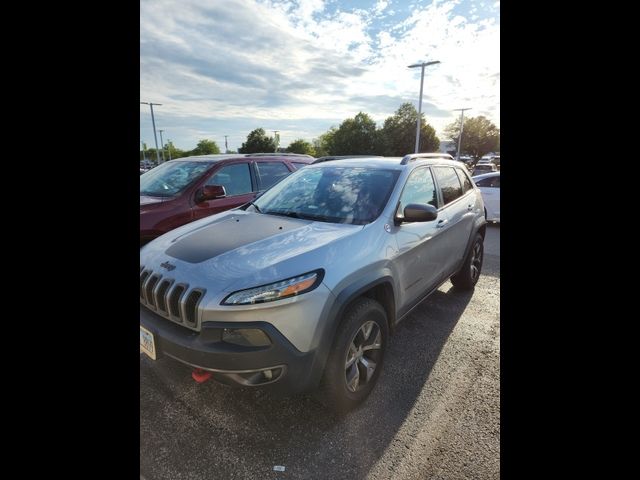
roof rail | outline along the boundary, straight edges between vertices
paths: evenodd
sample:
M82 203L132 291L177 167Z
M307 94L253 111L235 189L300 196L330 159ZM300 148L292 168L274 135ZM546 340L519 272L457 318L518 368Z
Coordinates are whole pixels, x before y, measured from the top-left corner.
M326 156L320 157L313 161L312 164L319 163L329 161L345 159L360 158L385 158L378 155L344 155L342 156Z
M271 153L254 153L246 154L247 157L273 156L289 156L300 157L315 158L311 156L312 155L293 153L280 153L275 152Z
M449 154L443 153L417 153L413 154L409 154L404 156L401 161L400 165L405 165L411 161L414 161L418 159L429 158L438 158L450 160L454 160L453 156Z

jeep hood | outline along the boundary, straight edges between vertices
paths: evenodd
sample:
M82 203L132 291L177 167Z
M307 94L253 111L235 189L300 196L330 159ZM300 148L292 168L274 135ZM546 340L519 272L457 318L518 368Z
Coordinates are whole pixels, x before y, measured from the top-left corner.
M344 251L356 252L359 248L353 236L363 229L361 225L338 224L321 222L234 210L209 217L169 232L141 249L141 264L166 274L159 264L167 261L178 267L170 273L190 285L221 291L230 291L269 283L320 268L328 268L331 263L341 258Z

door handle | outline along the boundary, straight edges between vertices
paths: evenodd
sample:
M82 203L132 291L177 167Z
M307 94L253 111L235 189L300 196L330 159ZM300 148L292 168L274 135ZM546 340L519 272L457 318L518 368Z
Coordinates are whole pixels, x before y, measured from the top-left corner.
M442 228L448 224L449 219L442 219L444 220L440 220L436 226L436 228Z

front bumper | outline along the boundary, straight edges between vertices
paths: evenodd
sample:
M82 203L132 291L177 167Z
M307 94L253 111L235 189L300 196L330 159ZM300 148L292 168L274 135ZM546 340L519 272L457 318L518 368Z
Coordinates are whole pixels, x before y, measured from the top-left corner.
M311 388L313 382L311 372L315 364L315 350L300 353L277 328L267 322L203 322L201 331L196 332L174 323L158 315L141 305L140 310L140 324L154 335L157 357L167 356L188 365L213 372L212 378L223 383L238 386L262 386L287 394L300 392ZM269 337L271 345L263 347L248 347L222 342L222 330L226 328L256 328L261 330Z

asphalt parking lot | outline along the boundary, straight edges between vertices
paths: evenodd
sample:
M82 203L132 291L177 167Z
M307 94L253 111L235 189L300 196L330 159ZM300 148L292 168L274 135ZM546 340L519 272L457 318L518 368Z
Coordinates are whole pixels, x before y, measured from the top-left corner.
M143 479L309 479L313 478L352 479L498 479L500 472L500 365L500 226L490 225L487 230L482 276L473 294L456 292L448 281L404 320L391 340L380 379L368 400L357 410L341 417L328 412L310 396L278 397L262 391L233 389L212 381L197 385L192 379L188 368L169 360L153 361L140 354L140 474ZM274 471L274 466L285 466L285 471Z

